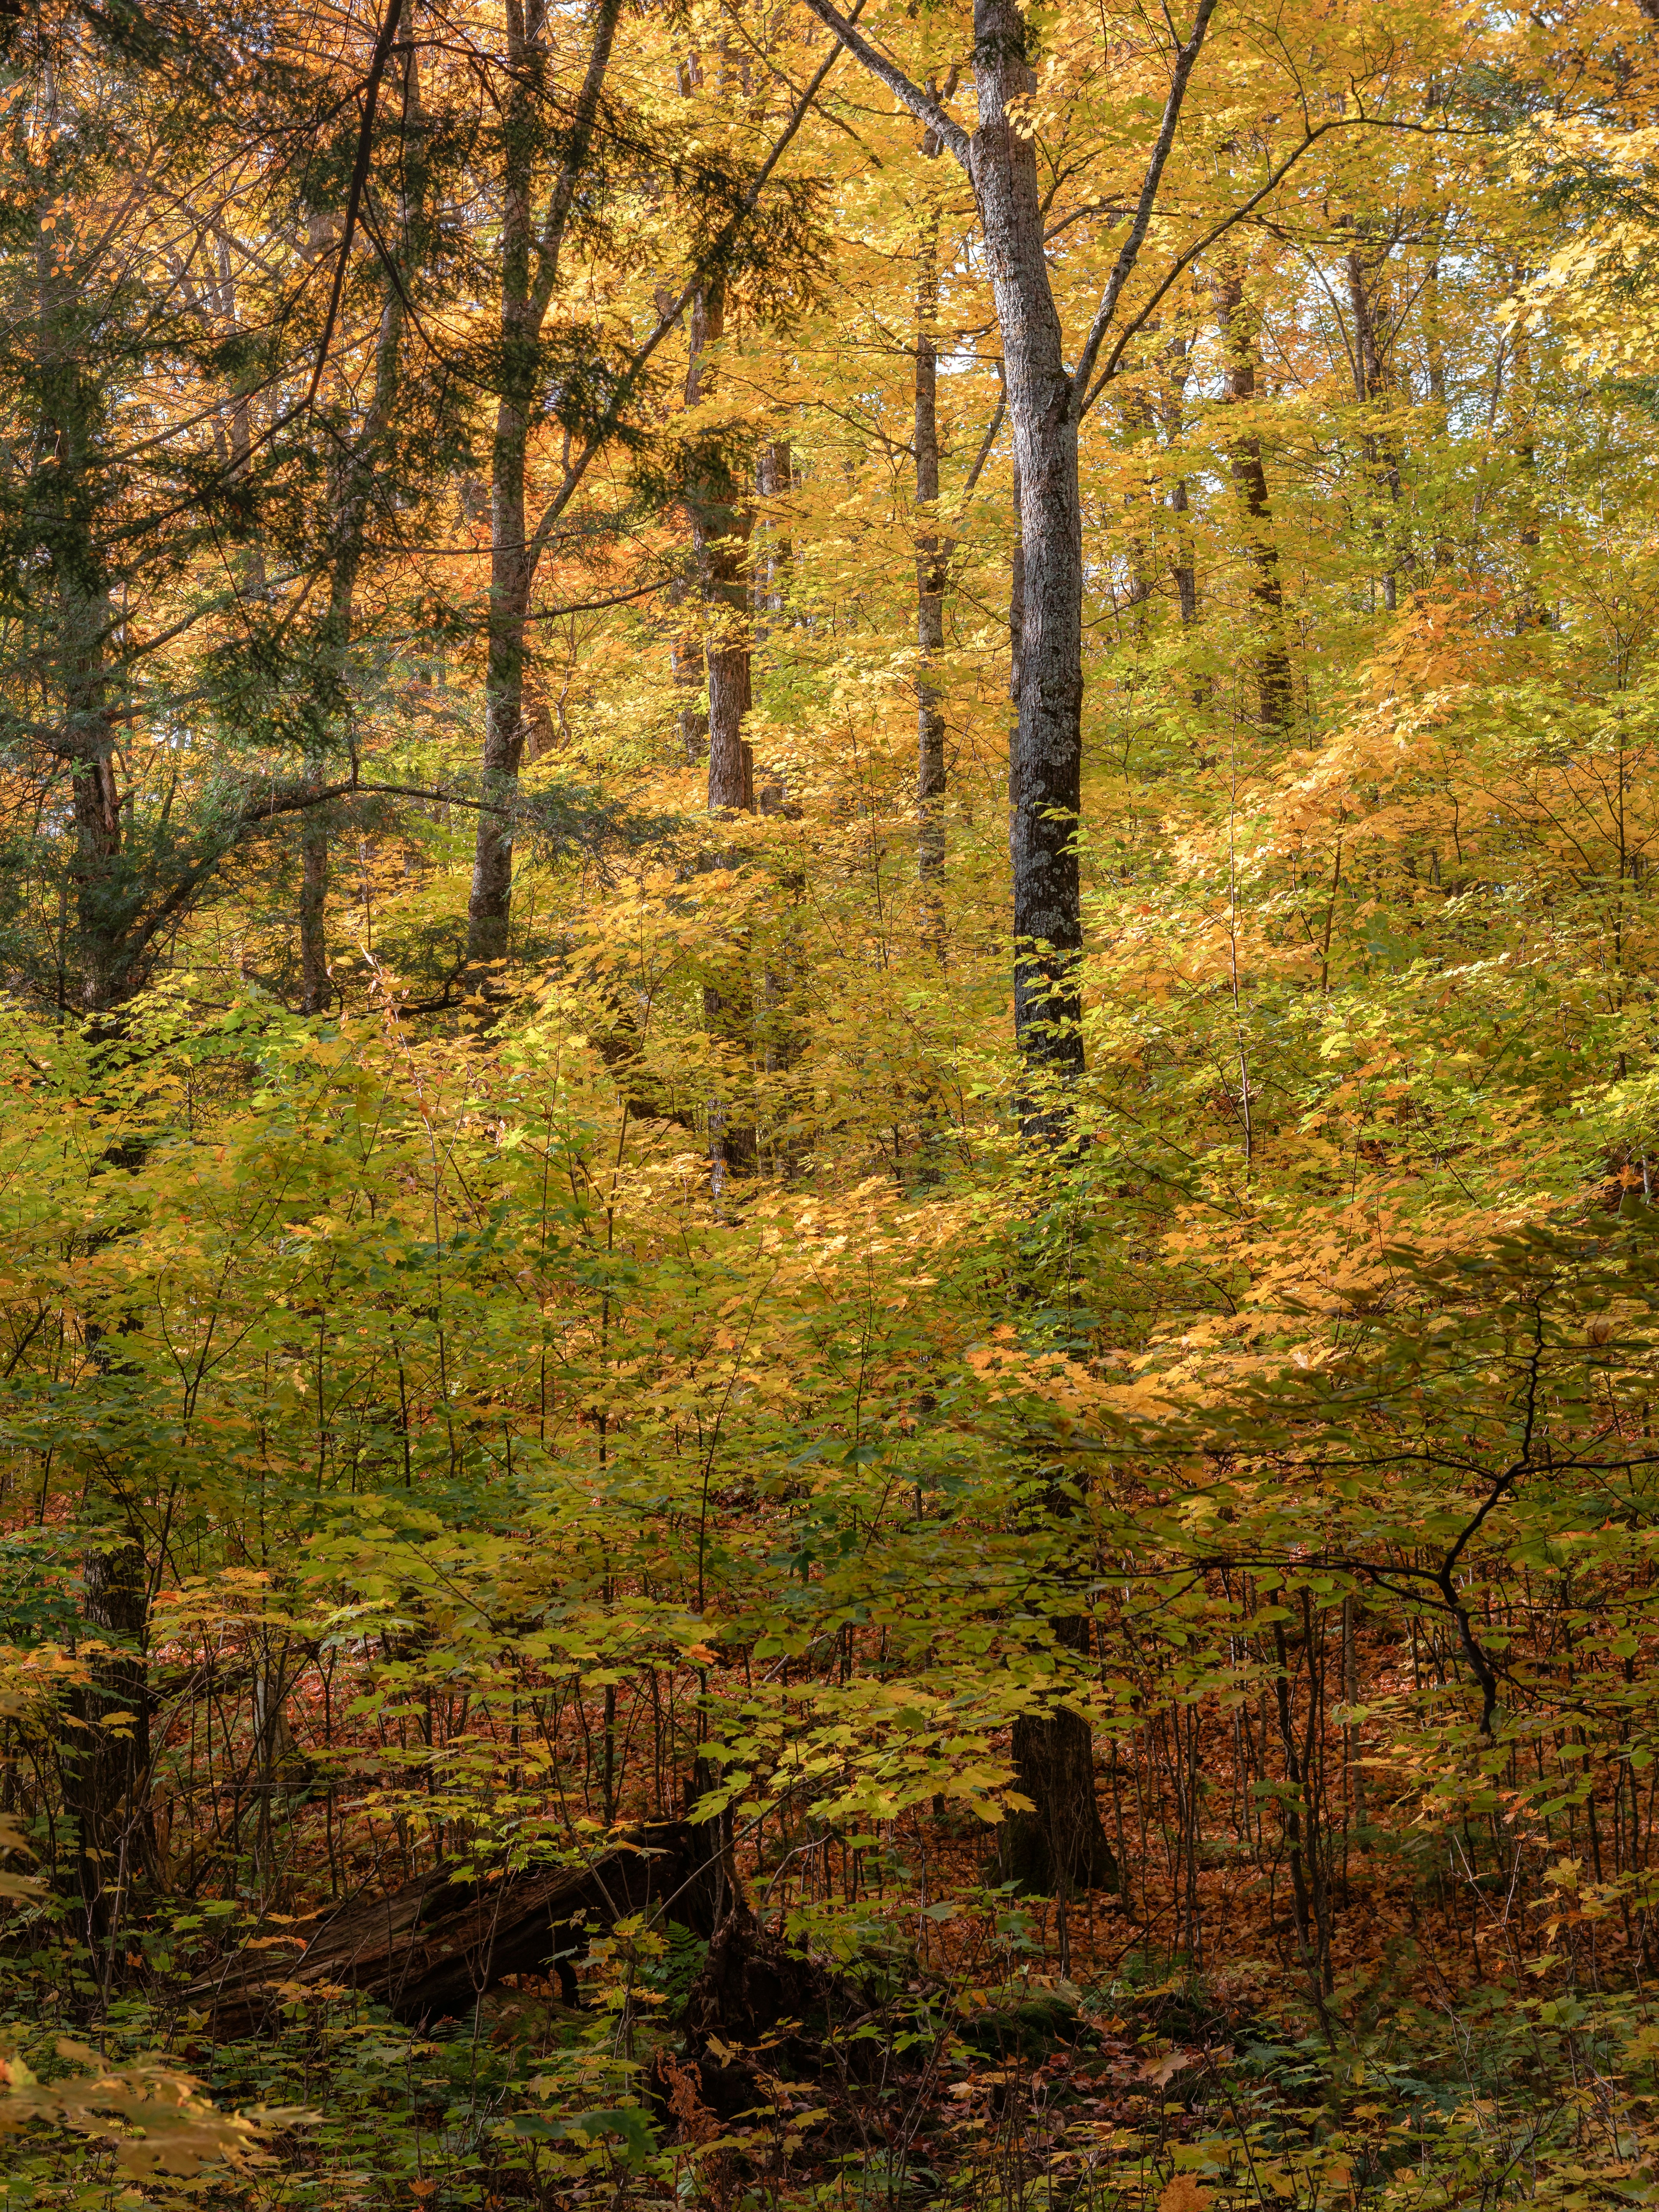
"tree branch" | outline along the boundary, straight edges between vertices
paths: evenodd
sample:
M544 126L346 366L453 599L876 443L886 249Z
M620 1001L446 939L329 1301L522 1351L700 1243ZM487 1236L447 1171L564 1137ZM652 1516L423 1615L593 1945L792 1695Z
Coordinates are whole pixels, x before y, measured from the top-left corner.
M842 49L835 46L799 96L787 122L737 209L696 264L692 274L672 308L663 313L652 333L636 350L580 453L567 468L564 478L540 519L524 550L528 571L532 577L549 536L582 482L592 462L614 433L623 409L659 346L676 326L710 271L720 264L743 222L751 214L768 180L794 137ZM860 11L864 0L855 0L854 17Z
M1116 372L1127 345L1146 325L1177 277L1222 236L1249 217L1276 190L1297 163L1325 136L1345 128L1358 126L1389 129L1397 127L1361 112L1332 118L1312 128L1262 185L1176 258L1141 310L1122 330L1102 371L1083 401L1079 415L1086 414Z
M1205 38L1218 0L1200 0L1192 34L1177 50L1170 91L1129 232L1117 258L1072 380L1077 416L1081 418L1096 359L1147 234L1163 174L1172 147L1190 76ZM819 0L807 0L815 8Z
M531 307L538 328L556 284L559 257L581 172L590 150L602 90L623 0L600 0L587 69L577 103L568 150L558 177L538 246L538 270Z
M940 143L948 148L965 170L969 170L969 134L946 115L940 101L920 88L853 28L860 9L854 8L852 19L842 17L828 0L807 0L808 8L833 33L843 46L878 77L923 125L938 134ZM1216 0L1206 0L1212 9Z
M324 326L304 404L307 409L314 400L329 353L371 158L372 133L380 87L400 18L403 0L388 0L386 16L376 40L365 86L363 117L349 191L344 227Z

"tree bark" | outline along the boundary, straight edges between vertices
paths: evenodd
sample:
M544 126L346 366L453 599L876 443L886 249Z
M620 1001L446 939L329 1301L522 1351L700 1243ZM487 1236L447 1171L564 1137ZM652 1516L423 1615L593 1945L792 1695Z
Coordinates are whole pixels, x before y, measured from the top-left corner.
M945 864L945 809L946 771L939 665L944 642L943 614L946 569L939 511L939 465L937 409L939 277L937 210L932 210L924 226L917 278L914 427L917 582L918 870L922 887L925 939L939 961L945 957L942 905L939 896ZM938 141L931 132L924 142L924 151L936 155Z
M1033 1811L1011 1814L999 1832L998 1863L1000 1878L1032 1893L1064 1899L1081 1890L1116 1890L1121 1876L1102 1821L1096 1796L1091 1732L1085 1720L1068 1709L1059 1708L1047 1715L1021 1715L1013 1724L1012 1745L1017 1788L1033 1802ZM1065 1647L1085 1654L1091 1646L1087 1616L1078 1615L1054 1623L1056 1638Z
M40 475L40 540L50 565L57 611L46 681L61 700L62 718L55 750L71 767L74 835L73 881L82 1005L94 1018L109 1012L131 987L126 929L132 902L122 870L121 796L116 775L112 726L108 716L108 652L114 613L109 576L94 539L94 396L75 356L64 275L54 266L49 241L42 232L38 258L40 328L41 442L58 464Z
M405 23L407 43L401 54L402 75L400 190L396 250L400 269L387 275L375 348L374 383L367 416L338 467L331 497L334 560L323 640L336 690L336 702L349 723L352 714L350 658L356 608L356 587L362 570L366 526L380 449L396 404L405 317L403 283L410 264L410 233L418 217L424 169L418 57L411 7ZM332 993L326 938L326 908L336 816L332 805L319 805L306 811L300 832L302 876L299 914L302 1012L312 1015L326 1012ZM306 781L314 790L325 781L326 763L315 753L306 761Z
M90 1947L109 1950L135 1882L149 1867L154 1852L147 1796L150 1761L150 1696L146 1656L149 1573L143 1547L135 1532L124 1543L88 1553L82 1566L82 1610L89 1638L106 1646L89 1659L90 1680L74 1692L70 1709L81 1725L64 1738L60 1753L64 1804L73 1825L78 1887Z
M527 652L526 623L532 577L526 537L526 471L529 420L535 387L540 319L534 315L532 297L532 198L536 86L543 64L544 0L507 0L508 93L502 120L501 287L501 379L492 447L490 487L491 552L481 798L468 915L468 958L476 964L499 963L508 951L515 805L524 739L524 687Z
M712 816L754 811L753 752L744 738L744 722L751 705L751 641L748 568L753 514L735 465L729 436L718 430L690 443L685 495L704 608L704 656L708 684L708 807ZM721 1082L708 1106L711 1190L718 1203L729 1176L753 1174L758 1152L753 1115L734 1105L732 1091L743 1086L752 1061L754 1020L745 940L738 937L716 976L703 987L705 1028L721 1062ZM724 335L724 295L718 283L696 295L691 307L686 395L688 411L712 397L713 375L705 350Z
M1176 477L1166 495L1166 507L1175 517L1175 557L1170 565L1171 578L1176 585L1180 620L1184 629L1195 625L1198 618L1198 589L1187 476ZM1164 352L1166 368L1157 408L1166 443L1178 446L1186 431L1185 396L1191 368L1191 349L1187 337L1176 335Z
M1356 397L1363 410L1387 392L1392 383L1387 339L1378 321L1378 281L1389 252L1387 245L1369 253L1358 242L1346 257L1346 265L1353 331L1353 365ZM1400 455L1391 438L1367 425L1361 435L1365 477L1374 502L1372 530L1382 563L1384 605L1392 612L1397 608L1397 550L1393 511L1398 508L1401 483Z
M509 941L515 808L525 735L524 702L528 653L526 621L538 554L528 537L526 484L530 423L538 386L542 330L556 283L561 250L596 125L622 0L599 0L584 82L565 140L566 151L539 234L533 228L532 209L536 159L544 130L537 111L548 64L546 0L506 0L508 88L501 112L502 183L501 237L501 380L491 459L491 559L481 798L468 915L468 959L485 967L505 960Z
M1011 562L1008 624L1010 653L1009 697L1017 708L1014 722L1010 726L1008 773L1009 848L1011 874L1015 866L1020 775L1020 726L1018 711L1022 685L1022 665L1024 612L1024 563L1022 486L1018 453L1012 464L1012 497L1014 521L1014 538Z
M1003 378L1018 484L1020 560L1011 628L1018 714L1012 760L1015 1035L1026 1079L1020 1117L1025 1134L1043 1144L1061 1144L1073 1133L1064 1090L1082 1068L1080 879L1076 845L1081 791L1082 542L1078 457L1079 421L1115 368L1115 354L1096 376L1102 346L1144 242L1190 76L1217 0L1199 0L1191 37L1176 50L1169 95L1133 217L1073 374L1066 368L1061 326L1049 279L1035 133L1008 110L1035 82L1027 58L1028 23L1016 0L974 0L974 61L979 122L970 137L946 116L939 96L913 85L826 0L808 0L812 10L962 162L971 179L981 219L1003 353ZM1090 1763L1087 1781L1065 1747L1076 1729L1088 1741L1087 1723L1065 1714L1039 1724L1054 1756L1029 1761L1040 1822L1066 1880L1082 1880L1099 1823Z
M1068 373L1045 252L1036 136L1015 126L1007 111L1036 82L1026 59L1027 26L1015 0L975 0L974 22L978 125L970 142L969 170L980 207L1004 356L1004 371L1020 486L1023 566L1012 843L1015 1030L1024 1060L1031 1074L1075 1075L1083 1066L1078 962L1082 943L1079 869L1075 844L1081 793L1082 556L1078 447L1080 398ZM1024 1117L1032 1133L1054 1134L1060 1120L1051 1100L1034 1096Z
M708 806L711 812L753 810L753 766L742 726L752 704L748 568L753 518L726 434L719 432L697 442L692 455L686 498L704 605L706 661L708 688ZM706 349L725 335L724 289L717 283L699 293L692 305L687 405L693 409L712 392L712 374L705 358Z
M1279 564L1260 437L1255 431L1244 431L1228 441L1229 465L1243 511L1252 573L1253 634L1250 648L1255 675L1259 723L1265 733L1288 735L1293 719L1293 686L1286 642ZM1242 275L1236 264L1225 264L1212 282L1223 346L1223 397L1229 404L1249 404L1257 397L1257 378L1254 331L1244 300Z

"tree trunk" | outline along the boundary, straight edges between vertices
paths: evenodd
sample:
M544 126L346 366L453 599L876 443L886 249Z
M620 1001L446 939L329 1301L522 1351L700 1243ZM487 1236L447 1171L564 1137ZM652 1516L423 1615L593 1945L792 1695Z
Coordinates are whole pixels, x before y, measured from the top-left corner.
M1387 247L1369 255L1357 244L1346 256L1346 272L1353 328L1353 362L1356 397L1364 410L1387 392L1391 381L1384 337L1377 319L1377 283L1387 257ZM1401 459L1390 437L1366 427L1362 434L1362 450L1367 484L1374 502L1372 529L1382 568L1383 603L1390 612L1397 609L1397 553L1395 514L1401 495Z
M1216 1L1200 0L1191 38L1178 51L1163 124L1144 181L1139 207L1073 377L1067 370L1047 259L1036 134L1007 112L1035 83L1026 58L1027 22L1016 0L974 0L974 58L979 123L970 137L946 118L939 98L913 85L824 0L808 0L813 10L963 162L975 189L1002 344L1004 390L1013 432L1020 550L1010 624L1018 714L1011 760L1016 1042L1027 1078L1020 1118L1026 1135L1056 1145L1073 1133L1063 1089L1082 1068L1080 878L1075 842L1080 809L1083 570L1078 441L1102 340L1143 243L1188 82ZM1054 1756L1028 1759L1038 1820L1066 1881L1084 1880L1096 1862L1093 1838L1100 1830L1091 1763L1066 1752L1076 1731L1088 1746L1087 1723L1066 1714L1036 1724Z
M725 436L718 432L691 446L685 495L703 600L708 694L708 805L711 815L751 811L754 808L753 755L742 731L751 702L748 552L754 520ZM732 1092L744 1085L753 1055L753 1010L745 941L739 937L717 976L704 985L705 1027L722 1063L720 1085L708 1104L712 1194L720 1200L729 1176L754 1173L757 1149L753 1115L733 1106ZM688 410L696 410L713 392L706 348L724 335L724 298L718 284L696 297L691 311L686 393Z
M1081 1890L1116 1890L1120 1874L1100 1817L1095 1787L1091 1732L1083 1717L1062 1707L1048 1715L1023 1715L1013 1724L1012 1746L1018 1790L1033 1801L1033 1811L1012 1814L999 1832L998 1863L1000 1880L1018 1883L1020 1889L1063 1900ZM1085 1654L1090 1649L1090 1622L1081 1615L1055 1622L1056 1638L1066 1647Z
M1517 542L1519 556L1515 626L1518 634L1549 625L1548 611L1540 599L1536 558L1540 541L1534 419L1535 392L1530 347L1525 322L1520 321L1512 333L1512 372L1510 379L1510 433L1519 494ZM1517 288L1525 273L1516 271Z
M55 750L71 767L74 854L72 870L82 1005L94 1018L108 1012L132 987L127 939L132 899L123 870L120 807L109 705L108 652L114 613L108 574L93 536L93 396L66 343L59 359L47 337L42 371L42 441L58 465L44 474L39 538L51 563L57 612L46 682L61 701L62 718ZM65 308L63 283L43 237L40 273L41 323L55 334Z
M423 126L412 9L404 27L410 42L403 53L401 185L397 245L402 270L388 275L376 344L374 386L367 416L338 470L331 501L334 561L324 641L336 689L335 703L347 721L349 742L355 754L349 659L367 520L380 451L396 404L405 313L401 275L409 269L411 232L417 218L424 167L420 143ZM326 940L326 907L336 810L325 805L306 811L301 830L302 877L299 914L301 1012L316 1015L327 1010L332 993ZM319 752L307 757L305 779L314 789L325 781L328 764Z
M1016 1038L1027 1070L1037 1079L1023 1116L1030 1133L1054 1136L1065 1118L1040 1078L1072 1076L1082 1069L1079 961L1082 940L1076 837L1081 788L1082 558L1078 453L1079 402L1065 363L1061 328L1046 263L1036 136L1014 125L1006 110L1035 84L1025 58L1026 24L1015 0L975 0L975 46L979 123L970 142L971 174L980 206L1004 355L1004 370L1019 482L1023 567L1013 813L1014 1005Z
M763 555L757 566L755 582L755 643L758 647L770 633L775 618L782 615L787 605L788 572L793 562L793 546L783 526L775 519L768 522ZM792 449L788 439L773 440L761 449L757 474L758 495L768 500L781 500L791 491L793 482Z
M586 76L572 119L561 131L565 150L544 225L537 234L531 215L535 158L545 135L545 119L537 110L548 63L545 0L507 0L508 92L501 114L502 185L501 232L501 378L491 463L491 559L481 798L468 915L468 959L478 966L504 961L509 942L514 822L524 743L528 610L539 552L529 535L527 513L529 428L538 385L541 331L556 283L561 249L596 124L622 0L598 0Z
M693 457L686 498L704 604L705 652L708 686L708 806L711 812L754 810L752 755L744 740L743 725L751 706L751 642L747 571L753 518L723 434L702 442ZM709 395L713 384L704 350L724 335L724 295L718 284L698 295L692 306L687 405L693 408Z
M945 958L944 917L939 891L945 865L945 803L946 790L945 726L939 683L939 665L944 644L943 617L945 567L939 509L939 477L937 410L939 277L937 211L931 211L923 234L917 282L914 432L917 581L918 869L923 892L925 939L937 960ZM930 134L925 150L936 152L938 143Z
M1016 860L1020 766L1020 727L1018 711L1022 684L1022 653L1024 611L1024 563L1022 487L1017 452L1012 465L1012 493L1014 522L1014 539L1011 564L1008 624L1010 654L1009 697L1017 708L1016 717L1009 731L1008 789L1010 876Z
M1198 617L1198 592L1194 542L1189 516L1189 489L1185 474L1176 478L1166 496L1166 509L1175 516L1175 555L1170 571L1176 586L1180 620L1184 629L1195 625ZM1176 335L1164 350L1166 370L1157 407L1166 444L1179 446L1186 430L1185 395L1191 368L1191 350L1188 338Z
M1285 635L1279 556L1259 435L1249 430L1232 438L1228 444L1230 468L1243 512L1252 575L1250 592L1254 614L1251 653L1255 666L1260 726L1266 733L1288 735L1293 717L1293 690ZM1257 385L1254 331L1244 301L1242 276L1236 264L1228 264L1218 273L1212 283L1224 350L1224 398L1230 404L1246 404L1256 398Z
M481 965L501 963L508 951L514 843L514 816L523 748L527 611L532 577L527 544L526 471L529 418L534 394L540 319L534 313L532 294L532 195L533 151L537 137L534 88L546 15L542 0L507 0L508 92L502 117L501 349L501 379L490 460L491 559L485 685L485 727L474 866L468 909L468 959Z
M757 1043L764 1072L787 1080L769 1086L767 1152L771 1172L790 1179L799 1170L805 1101L788 1077L802 1055L805 1032L803 973L798 916L805 882L799 870L787 870L779 882L785 912L763 970L756 1012ZM775 517L768 521L763 556L755 572L755 642L758 648L786 610L793 547L786 530ZM788 440L774 440L761 451L757 479L759 495L770 501L782 499L793 486L793 456ZM756 805L762 814L775 814L785 810L788 794L782 769L767 765L756 771ZM757 1164L761 1147L758 1130L756 1141Z
M77 1881L89 1946L110 1951L135 1881L149 1869L154 1854L148 1797L150 1757L150 1697L146 1657L149 1577L144 1551L135 1532L118 1546L88 1553L83 1564L83 1613L89 1640L108 1644L90 1658L90 1680L74 1692L70 1711L81 1725L64 1736L60 1752L64 1803L74 1827Z
M501 223L501 374L491 457L491 557L481 788L468 915L468 959L481 965L502 962L508 950L515 806L523 745L526 628L532 570L526 544L526 469L529 422L538 354L538 331L531 301L531 149L534 143L532 101L527 81L528 43L519 8L508 7L508 61L512 87L502 125L506 153Z
M325 809L322 805L307 811L301 828L301 878L299 912L301 1013L316 1015L327 1011L332 992L328 963L325 916L330 868L331 826L325 818ZM320 781L321 763L307 762L307 781Z

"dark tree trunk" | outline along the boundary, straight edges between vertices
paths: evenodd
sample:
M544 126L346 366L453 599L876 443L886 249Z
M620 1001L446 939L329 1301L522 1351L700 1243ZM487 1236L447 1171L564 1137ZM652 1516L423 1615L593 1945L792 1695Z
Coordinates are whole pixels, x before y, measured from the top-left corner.
M755 582L755 641L757 647L769 635L787 606L788 574L793 559L793 548L785 524L776 515L768 521L762 556L757 566ZM769 501L782 500L792 491L793 460L789 440L773 440L761 449L757 472L757 488L761 497Z
M1171 578L1176 586L1180 618L1183 628L1195 625L1198 617L1198 588L1194 544L1189 515L1189 488L1185 475L1176 477L1166 495L1167 510L1175 516L1175 556L1170 565ZM1185 395L1191 367L1190 346L1186 337L1176 336L1165 350L1166 372L1158 407L1165 441L1177 446L1186 432Z
M1009 697L1018 708L1022 683L1022 658L1024 611L1024 562L1022 489L1018 454L1012 466L1012 493L1015 529L1011 565L1008 622L1010 655ZM1011 872L1015 863L1020 772L1020 729L1018 713L1009 732L1008 780L1009 845Z
M802 872L789 868L779 878L783 913L763 972L756 1006L757 1045L766 1075L786 1079L769 1085L766 1152L771 1172L789 1178L799 1171L806 1101L789 1077L801 1057L806 1036L805 980L799 939L799 912L805 888ZM756 647L769 638L787 611L793 548L786 523L774 508L767 521L763 553L755 568ZM758 494L769 502L783 500L793 487L793 464L790 441L775 439L762 449L757 475ZM788 796L783 769L763 763L753 771L756 807L762 814L775 815L786 811ZM757 1164L763 1146L758 1130L756 1143Z
M1177 556L1172 566L1172 576L1176 586L1180 619L1184 628L1194 625L1198 618L1198 598L1196 568L1194 560L1190 526L1187 520L1189 511L1188 487L1185 477L1176 479L1169 495L1169 508L1177 518Z
M495 410L495 443L491 458L491 551L489 555L489 646L484 668L484 756L483 759L483 800L473 849L473 883L467 905L467 957L476 963L504 960L514 902L514 808L518 801L518 770L525 755L525 623L531 597L531 574L525 548L525 459L529 444L529 402L524 393L501 397ZM515 196L509 193L502 230L507 272L514 270ZM533 352L533 343L520 334L507 364L516 353ZM520 319L503 317L510 332Z
M708 699L708 805L710 811L754 811L752 755L744 738L744 723L751 704L751 637L749 600L749 548L754 517L726 433L702 441L693 455L685 495L704 605ZM698 295L692 304L687 405L693 409L710 393L712 378L704 349L724 337L724 294L718 285Z
M424 170L418 56L411 9L404 21L409 44L402 57L400 193L396 248L402 270L387 279L375 352L374 382L366 419L339 466L331 503L334 558L325 641L337 689L337 705L349 727L352 713L350 656L356 607L356 589L362 565L366 527L380 452L396 404L404 320L403 273L409 268L411 233L418 219ZM336 814L326 804L307 811L302 818L300 924L301 1011L310 1015L325 1012L331 998L326 933L326 907ZM327 763L318 755L307 760L306 780L315 788L326 780Z
M1364 410L1386 393L1391 383L1385 336L1378 322L1378 284L1388 249L1369 253L1357 244L1346 258L1353 335L1353 362L1356 396ZM1362 434L1362 453L1374 510L1373 532L1382 570L1383 601L1389 612L1396 610L1398 554L1395 513L1401 496L1401 458L1391 436L1367 426Z
M1033 1801L1033 1811L1011 1814L999 1832L998 1864L1000 1879L1016 1882L1025 1891L1063 1899L1084 1890L1116 1891L1121 1875L1100 1816L1095 1786L1091 1731L1083 1717L1063 1707L1046 1715L1024 1715L1013 1723L1012 1747L1018 1789ZM1079 1616L1055 1622L1056 1638L1066 1647L1085 1653L1089 1650L1090 1632L1087 1617Z
M94 1018L106 1014L131 993L136 979L128 939L135 901L122 854L121 808L109 698L108 651L115 624L109 578L94 541L92 397L71 360L47 362L43 380L43 434L59 465L46 474L40 534L52 562L56 602L50 678L63 703L58 753L70 764L75 845L72 870L82 1005ZM60 307L55 276L43 279L42 317L55 320Z
M684 495L703 600L708 707L708 806L713 815L754 811L754 755L743 733L751 702L751 633L748 570L754 515L726 434L718 433L693 442ZM754 1019L746 940L738 937L718 972L704 987L704 1024L721 1063L720 1083L708 1105L711 1188L718 1201L729 1176L753 1174L758 1149L752 1109L734 1103L751 1080ZM724 334L724 295L718 284L696 295L691 309L686 393L688 410L694 410L711 394L713 375L705 351Z
M106 1645L90 1659L90 1680L74 1692L70 1711L82 1725L65 1735L60 1753L65 1806L74 1827L77 1883L90 1945L109 1949L136 1881L152 1865L153 1841L149 1804L151 1704L146 1656L149 1576L143 1546L135 1534L114 1549L89 1553L83 1564L83 1612L89 1640Z
M1243 514L1252 575L1250 592L1254 615L1251 651L1255 666L1260 725L1266 733L1288 735L1293 718L1293 688L1287 647L1278 550L1259 434L1251 430L1229 441L1230 467ZM1230 264L1216 276L1212 286L1224 350L1224 398L1231 404L1249 404L1257 397L1255 342L1238 268Z
M632 1913L651 1911L711 1932L686 1887L690 1833L681 1823L658 1823L624 1833L585 1865L553 1869L444 1863L383 1898L356 1897L301 1927L302 1953L253 1948L234 1954L194 1981L186 1994L222 2038L258 2035L277 2019L285 1988L345 1984L411 2023L471 2015L481 1997L511 1976L557 1976L568 2002L578 1993L571 1954L585 1948L592 1934Z
M308 811L301 826L301 880L299 910L301 975L301 1011L308 1016L323 1012L329 1006L331 988L329 972L325 919L330 868L331 826L324 817L327 810L321 806Z
M918 867L923 890L926 934L937 958L944 958L943 917L938 892L945 862L945 803L946 790L945 729L939 682L939 665L944 645L945 548L939 513L939 466L937 410L939 275L937 212L933 212L924 230L917 281L914 431L917 580ZM930 133L927 150L937 151Z
M524 745L528 611L539 550L529 532L527 500L529 428L538 385L543 326L556 283L561 250L596 125L622 0L599 0L586 76L565 139L565 154L539 233L533 228L532 206L537 152L544 137L544 118L538 112L548 71L546 0L507 0L508 93L501 116L501 376L491 463L491 562L481 798L468 915L468 958L479 966L504 961L508 950L515 811Z

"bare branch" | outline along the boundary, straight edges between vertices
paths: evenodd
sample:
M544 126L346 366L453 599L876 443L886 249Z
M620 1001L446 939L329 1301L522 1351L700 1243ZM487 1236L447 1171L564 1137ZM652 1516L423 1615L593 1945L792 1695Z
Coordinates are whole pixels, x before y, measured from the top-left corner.
M562 481L528 540L525 555L532 575L551 532L582 482L590 465L614 433L623 409L658 348L678 324L712 270L718 267L742 224L757 206L761 192L798 132L842 51L838 45L830 52L799 97L787 122L735 210L701 257L677 301L660 314L653 331L637 349L617 382L600 421L589 434L580 453L568 464ZM856 0L854 17L860 11L864 0Z
M1079 419L1087 404L1085 398L1097 357L1147 234L1164 171L1171 151L1190 76L1203 42L1218 0L1200 0L1192 34L1177 50L1170 86L1158 137L1150 158L1130 231L1117 257L1073 378L1073 393Z
M304 404L307 409L315 399L329 352L371 159L372 135L380 87L400 18L403 0L388 0L386 16L377 38L364 90L363 116L349 191L343 237L322 333Z
M878 77L923 125L934 132L967 171L970 165L969 134L946 114L940 101L912 82L853 27L859 9L854 8L852 19L842 17L828 0L807 0L807 6L834 34L842 46ZM1207 0L1212 9L1216 0Z

